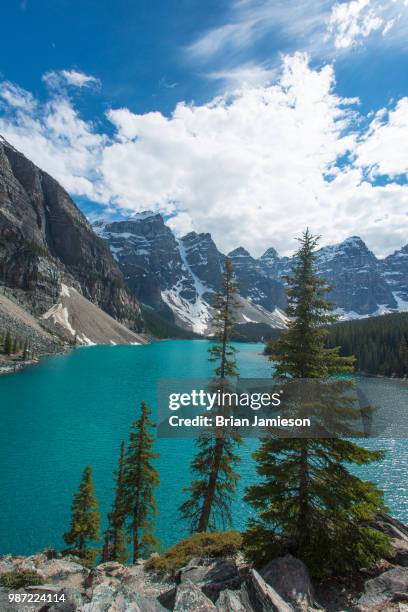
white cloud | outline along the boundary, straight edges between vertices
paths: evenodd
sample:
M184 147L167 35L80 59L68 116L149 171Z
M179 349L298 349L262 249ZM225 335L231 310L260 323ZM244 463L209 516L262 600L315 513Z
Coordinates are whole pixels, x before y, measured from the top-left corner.
M0 119L0 133L35 162L55 176L72 193L131 212L153 209L171 215L171 226L181 233L192 229L211 232L220 249L227 251L241 244L257 255L271 245L286 254L295 246L294 238L307 226L323 236L323 243L331 243L359 233L377 253L384 254L406 242L408 187L391 179L405 171L408 157L405 145L398 147L397 142L407 134L407 100L401 100L389 111L383 111L372 118L367 129L361 127L365 122L356 121L356 99L343 100L336 95L334 70L329 64L319 70L310 68L306 55L298 53L284 58L281 72L271 85L248 86L232 94L220 96L203 105L178 104L170 118L158 112L136 114L126 108L109 110L107 117L115 129L113 138L97 132L92 124L82 120L67 95L57 91L45 105L22 108L11 107ZM373 184L373 176L385 173L391 175L388 184L382 186Z
M64 187L73 195L83 195L96 201L102 201L101 186L98 168L103 147L107 140L106 136L94 132L92 126L81 119L69 99L59 95L52 98L44 105L35 102L30 93L18 87L17 104L14 96L9 101L9 109L0 114L0 134L39 166L47 171L61 182ZM0 93L4 85L0 84Z
M352 0L348 2L339 3L334 6L331 13L329 24L329 31L333 35L336 48L344 49L350 47L355 44L361 39L369 36L373 32L380 29L384 23L383 18L379 16L376 10L375 3L370 0ZM384 27L383 32L390 25L388 24Z
M340 53L349 52L363 43L373 45L407 47L408 31L408 0L354 0L339 2L332 0L232 0L229 6L224 23L202 33L185 49L187 59L205 68L208 76L225 75L226 85L230 83L230 77L235 75L234 81L238 82L240 74L247 81L245 66L251 65L253 71L262 54L259 42L266 51L268 64L272 69L280 62L280 52L288 54L298 50L309 52L315 59L330 61ZM279 40L279 52L274 44Z
M4 81L0 83L0 98L11 107L29 112L34 110L36 103L31 93L30 93L14 84L9 81Z
M398 101L393 110L380 109L371 123L369 131L361 137L361 141L356 150L357 164L368 169L372 176L385 175L393 177L404 174L408 179L408 97L404 97Z
M63 87L69 86L81 88L85 87L98 86L100 85L100 81L96 77L74 70L61 70L59 71L49 71L43 75L42 79L50 88L57 89Z
M207 78L223 82L226 88L231 91L240 88L250 86L262 86L271 83L272 79L277 76L277 70L251 62L243 64L235 68L215 71L207 74Z

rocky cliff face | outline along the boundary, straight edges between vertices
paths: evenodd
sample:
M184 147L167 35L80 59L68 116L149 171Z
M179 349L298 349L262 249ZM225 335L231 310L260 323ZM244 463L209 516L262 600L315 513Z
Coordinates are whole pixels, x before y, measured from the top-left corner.
M317 251L317 266L319 274L335 287L329 297L343 313L347 313L351 316L355 315L369 315L375 313L387 312L397 308L397 303L393 295L391 288L382 274L380 262L359 237L352 237L339 244L325 247Z
M381 263L382 275L386 282L393 292L394 297L398 305L399 309L408 310L408 244L402 248L386 258Z
M210 234L191 232L180 239L176 238L159 213L144 212L124 221L111 223L95 222L94 229L108 244L126 279L138 299L184 327L200 333L208 333L211 317L211 306L214 293L220 290L225 256L219 251ZM338 313L344 318L361 317L408 308L408 246L382 261L378 260L359 237L352 237L339 244L325 247L317 252L317 270L334 288L328 297L335 302ZM238 323L264 323L281 328L285 323L283 312L286 306L285 276L291 273L291 257L281 257L272 246L258 259L254 258L244 248L240 247L227 254L233 263L241 298L241 305Z
M140 314L139 305L125 285L123 276L105 243L96 236L88 222L67 193L51 176L41 170L5 141L0 140L0 283L21 292L21 298L34 315L42 315L54 304L59 295L62 281L78 289L83 296L117 319L136 327Z
M265 269L260 260L255 260L244 248L240 247L227 254L232 262L239 286L240 293L243 297L248 298L250 302L256 304L269 311L273 312L276 308L283 310L286 308L286 294L282 282L275 280L265 272Z
M191 232L178 240L159 214L145 212L136 215L125 221L106 223L98 220L93 226L98 235L107 242L123 273L127 283L140 301L152 307L178 324L199 333L210 333L213 294L221 289L225 256L217 248L210 234ZM285 307L283 284L267 278L251 257L244 265L239 249L230 255L233 261L241 295L241 305L238 322L260 322L279 327L284 326L284 317L275 313L276 309Z

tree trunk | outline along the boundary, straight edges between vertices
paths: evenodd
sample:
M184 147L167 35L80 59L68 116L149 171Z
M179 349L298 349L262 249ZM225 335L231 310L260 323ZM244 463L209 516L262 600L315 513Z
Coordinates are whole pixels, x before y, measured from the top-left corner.
M210 475L203 506L197 531L199 532L203 532L207 531L211 512L212 505L214 500L217 481L223 453L225 438L217 438L215 446L213 466Z
M309 514L309 483L308 460L308 452L307 441L305 441L302 446L300 454L299 467L299 508L298 523L297 527L298 531L298 545L300 551L304 550L307 546L310 537Z

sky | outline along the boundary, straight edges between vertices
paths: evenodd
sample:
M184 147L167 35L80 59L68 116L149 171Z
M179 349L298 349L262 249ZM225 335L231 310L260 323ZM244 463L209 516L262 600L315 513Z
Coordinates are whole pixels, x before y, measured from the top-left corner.
M90 220L123 218L145 210L161 212L176 233L210 232L223 253L242 245L257 257L272 245L282 254L290 254L296 245L296 237L307 227L321 236L321 245L339 242L354 234L362 237L379 258L408 243L408 0L165 0L6 0L2 7L2 35L0 39L0 134L64 186Z

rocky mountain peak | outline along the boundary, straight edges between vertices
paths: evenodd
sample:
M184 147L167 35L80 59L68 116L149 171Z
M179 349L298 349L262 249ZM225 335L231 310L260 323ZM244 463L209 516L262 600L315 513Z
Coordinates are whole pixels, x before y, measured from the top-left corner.
M353 236L337 244L321 248L316 254L316 262L319 274L335 287L328 297L337 305L340 312L347 312L353 316L373 314L375 312L397 308L397 303L390 287L383 276L380 263L361 238L357 236Z
M122 274L107 247L94 233L87 219L77 207L69 195L58 182L2 139L0 143L0 280L7 286L22 292L22 297L35 315L41 315L53 305L59 294L62 278L74 286L89 300L119 320L135 323L141 312L135 299L125 286Z
M275 261L281 258L275 248L271 247L270 246L263 254L260 258L260 260L265 261L270 261L268 260Z
M385 280L394 292L394 296L399 308L406 310L408 309L408 244L407 244L381 261L381 266Z
M244 258L252 258L249 252L243 247L238 247L228 253L228 257L232 259L235 259L243 257Z

